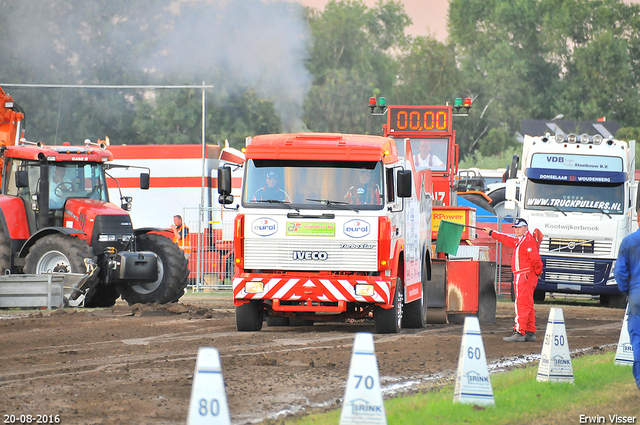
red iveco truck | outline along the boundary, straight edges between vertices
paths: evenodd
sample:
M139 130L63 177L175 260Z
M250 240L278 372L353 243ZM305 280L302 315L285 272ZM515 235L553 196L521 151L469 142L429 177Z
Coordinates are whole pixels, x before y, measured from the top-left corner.
M240 211L235 220L235 270L233 285L237 329L241 331L261 330L265 314L269 325L281 325L372 318L377 333L396 333L403 327L423 327L427 321L426 290L431 268L431 174L429 170L415 171L410 144L387 137L325 133L262 135L254 138L247 144L242 194L236 208ZM219 170L220 202L227 205L235 203L231 194L231 168L225 167Z

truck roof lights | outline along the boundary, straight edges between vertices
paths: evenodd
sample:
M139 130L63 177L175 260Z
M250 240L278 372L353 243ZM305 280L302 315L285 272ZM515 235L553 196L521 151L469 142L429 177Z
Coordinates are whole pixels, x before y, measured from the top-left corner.
M377 101L375 96L373 96L369 98L369 107L373 115L385 115L388 109L387 110L386 98L384 97L380 97ZM376 107L378 111L377 113L376 111Z
M454 112L453 116L468 116L469 109L471 109L472 105L471 98L465 98L464 100L464 104L461 98L455 98L453 108L453 112ZM466 113L460 113L460 111L463 106L466 110Z
M554 136L554 140L558 143L563 143L563 142L579 144L593 144L598 145L602 143L604 139L601 134L597 134L592 136L586 133L579 136L572 134L566 135L559 133ZM549 137L548 135L545 137Z
M369 100L369 108L370 108L372 113L373 113L377 105L376 98L374 97L370 97Z

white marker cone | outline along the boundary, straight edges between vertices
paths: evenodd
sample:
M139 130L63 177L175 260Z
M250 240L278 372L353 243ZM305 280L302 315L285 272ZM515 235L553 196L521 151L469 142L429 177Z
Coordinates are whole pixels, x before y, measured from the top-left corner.
M551 308L550 311L538 369L537 378L537 382L564 382L573 383L574 379L571 360L562 309L560 308Z
M627 305L620 334L618 345L614 362L614 364L619 365L628 365L632 366L634 359L633 352L633 348L630 342L630 338L628 330L628 324L629 306Z
M454 403L469 403L487 405L495 405L494 397L489 373L487 365L485 352L480 330L479 321L477 317L470 316L465 319L454 392Z
M356 333L350 362L349 373L343 401L340 419L340 425L349 425L353 424L366 425L387 424L385 411L381 389L377 361L375 353L373 337L372 333Z
M213 424L218 425L231 425L230 416L224 384L220 359L218 350L210 347L200 347L198 352L187 419L187 425Z

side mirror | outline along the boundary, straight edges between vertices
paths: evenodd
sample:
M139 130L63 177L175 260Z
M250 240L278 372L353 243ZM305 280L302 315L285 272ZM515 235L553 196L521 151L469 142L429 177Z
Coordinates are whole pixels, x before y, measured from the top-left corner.
M399 170L397 173L397 193L398 197L402 198L406 198L411 197L412 191L411 184L412 186L412 178L410 170Z
M514 201L516 200L517 184L517 179L510 179L506 181L505 195L505 199L508 201Z
M125 196L121 197L121 208L126 211L131 211L132 207L132 197L128 196Z
M232 203L233 203L234 197L233 195L220 195L218 199L218 203L224 205L228 205Z
M148 173L141 173L140 176L140 189L144 190L148 190L150 186L150 174Z
M519 156L514 154L512 160L510 171L509 178L514 179L517 177L517 172L519 161Z
M29 186L28 177L28 171L26 170L19 170L15 172L15 177L16 187L19 188L24 188Z
M225 196L225 197L231 194L232 180L231 168L227 166L223 166L218 169L218 191L219 195ZM225 201L224 204L228 204ZM233 197L231 197L232 202ZM224 202L220 202L221 204Z

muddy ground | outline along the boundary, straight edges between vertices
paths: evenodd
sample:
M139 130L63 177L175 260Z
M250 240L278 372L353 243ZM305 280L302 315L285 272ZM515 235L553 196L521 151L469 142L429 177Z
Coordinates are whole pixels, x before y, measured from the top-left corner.
M215 346L220 353L233 424L272 423L288 414L339 406L347 375L354 332L374 332L374 323L317 324L306 327L264 327L261 332L236 332L234 309L229 295L187 295L176 304L161 306L128 306L120 300L110 309L66 309L54 311L0 311L0 418L10 415L59 415L62 424L185 424L198 347ZM399 335L374 335L382 386L388 398L398 391L418 391L451 379L456 369L463 325L429 325L421 330L403 330ZM615 350L625 311L573 304L562 304L570 350L590 353ZM538 342L507 344L501 338L508 335L513 322L513 303L501 300L498 304L496 323L480 326L489 365L502 361L501 367L512 367L513 362L532 360L531 355L540 355L550 304L536 305Z

